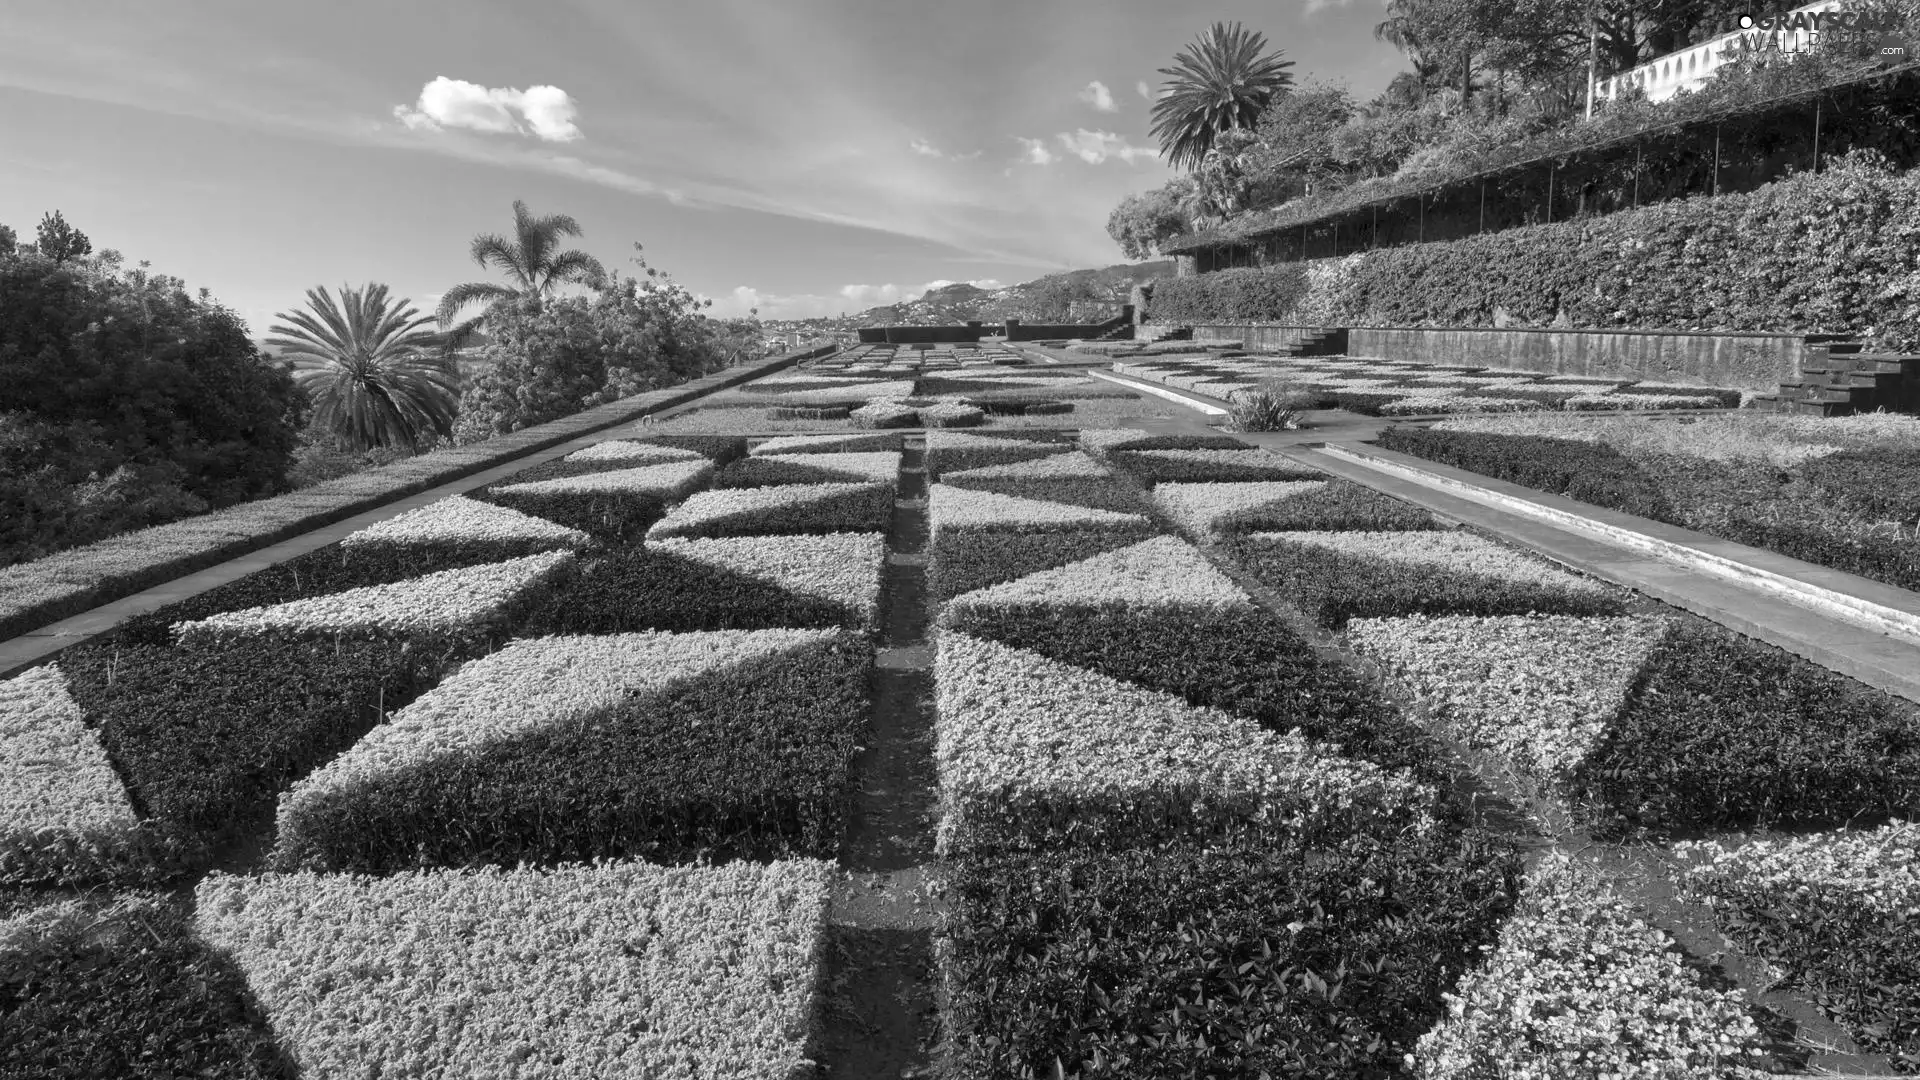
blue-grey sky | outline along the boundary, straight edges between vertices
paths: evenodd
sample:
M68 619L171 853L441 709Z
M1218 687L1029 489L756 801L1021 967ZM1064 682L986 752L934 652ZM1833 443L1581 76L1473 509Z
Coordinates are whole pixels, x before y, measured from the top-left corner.
M1008 284L1062 269L1122 261L1103 226L1115 203L1172 175L1153 150L1148 105L1175 54L1215 20L1242 21L1295 61L1294 76L1339 80L1366 98L1406 65L1371 33L1380 0L1168 4L1161 0L988 0L935 4L904 0L558 0L513 4L493 0L297 3L287 0L15 1L0 9L0 219L29 239L43 212L58 208L95 243L211 290L260 333L313 286L380 281L427 310L453 282L495 278L467 256L476 232L510 232L512 200L524 199L535 213L571 213L585 230L576 245L627 272L636 240L650 262L731 315L756 304L767 319L858 311L952 281Z

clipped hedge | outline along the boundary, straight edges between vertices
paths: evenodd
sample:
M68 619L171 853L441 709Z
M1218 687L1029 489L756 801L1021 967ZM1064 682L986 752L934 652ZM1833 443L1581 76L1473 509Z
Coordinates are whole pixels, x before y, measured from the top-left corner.
M1658 829L1739 828L1778 824L1830 824L1858 817L1920 813L1920 709L1793 655L1686 615L1648 661L1604 737L1572 774L1572 791L1593 804L1602 826Z
M662 550L634 546L588 562L523 615L517 627L518 636L610 634L650 631L756 630L778 628L865 627L869 621L865 610L850 595L845 603L796 592L756 576L684 558Z
M238 965L195 935L191 903L181 898L135 896L107 905L71 901L28 914L10 933L0 933L0 1011L6 1034L0 1041L0 1075L10 1078L109 1077L149 1080L187 1076L217 1080L294 1080L300 1069L278 1045L266 1015Z
M1434 530L1440 527L1429 512L1348 480L1331 478L1321 488L1260 507L1229 513L1214 522L1212 528L1221 534L1303 530L1330 531L1338 530L1385 531Z
M960 862L947 892L954 909L942 945L949 1074L972 1077L1367 1077L1396 1075L1404 1055L1443 1012L1442 995L1493 940L1517 893L1521 860L1505 844L1482 833L1442 829L1421 838L1359 836L1306 857L1280 846L1204 847L1189 843L1112 855L1073 851Z
M1670 494L1633 459L1606 444L1570 439L1453 431L1398 425L1383 432L1376 444L1382 447L1552 493L1658 520L1672 521L1675 513Z
M1857 153L1842 156L1818 173L1799 173L1749 192L1671 201L1594 218L1508 229L1457 240L1409 245L1258 270L1226 270L1158 282L1149 312L1156 322L1299 321L1311 310L1316 325L1493 327L1496 307L1521 325L1547 327L1562 311L1572 329L1618 328L1845 334L1862 336L1878 351L1920 350L1920 290L1914 285L1915 251L1920 248L1920 173L1893 174ZM1339 273L1315 274L1316 268L1344 261Z
M837 635L820 646L789 650L683 678L571 722L410 763L394 776L313 793L283 807L274 859L278 868L374 873L439 866L543 864L630 856L668 864L739 858L836 857L848 797L847 772L870 712L867 686L872 655L855 636Z
M990 530L949 530L936 537L930 549L927 575L928 599L940 601L978 589L1137 544L1151 532L1148 525L1130 530L1100 529L1031 533Z

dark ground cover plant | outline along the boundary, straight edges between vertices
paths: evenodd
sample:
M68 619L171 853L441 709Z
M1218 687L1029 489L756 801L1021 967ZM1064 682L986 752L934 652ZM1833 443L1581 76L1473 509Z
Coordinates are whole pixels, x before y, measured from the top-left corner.
M293 641L275 638L228 640L165 646L120 643L110 636L66 650L59 659L73 697L99 736L139 815L224 838L244 833L270 817L276 795L288 784L350 746L375 725L437 683L467 653L389 640Z
M956 447L931 444L925 452L924 464L929 479L938 479L942 474L986 466L1027 461L1073 449L1074 445L1065 434L1052 431L1030 432L996 432L991 435L995 445Z
M1610 393L1629 396L1668 395L1710 397L1716 399L1719 407L1732 409L1741 407L1743 394L1740 390L1714 387L1650 387L1635 385L1628 385L1614 388Z
M1126 530L1104 529L1026 533L991 530L945 530L931 543L927 577L929 599L939 601L974 590L1105 553L1143 541L1151 534L1151 527Z
M871 484L863 487L799 503L757 508L697 522L671 532L676 537L764 536L786 534L814 534L838 532L885 532L891 524L896 489L890 484Z
M589 561L522 616L517 633L523 637L550 635L599 635L647 631L754 630L780 628L865 628L869 616L849 605L793 592L753 576L680 557L665 549L636 546L621 548Z
M767 418L773 420L844 420L851 418L852 411L867 404L863 398L837 402L796 405L779 405L768 408ZM903 423L888 426L910 426Z
M1214 521L1213 530L1225 535L1272 531L1391 531L1432 530L1440 527L1429 512L1345 479L1328 478L1320 489L1288 497L1267 506L1233 512Z
M1920 810L1920 709L1792 655L1691 616L1683 616L1642 669L1603 739L1573 773L1571 791L1591 804L1597 821L1616 831L1627 828L1682 831L1786 825L1830 825L1857 818L1910 817Z
M967 400L979 403L1026 400L1116 400L1137 397L1133 391L1115 385L1090 381L1083 383L1072 383L1042 387L1023 385L1007 389L982 392L965 390L953 391L966 395Z
M1579 592L1553 585L1511 581L1491 573L1475 573L1447 567L1414 565L1273 539L1238 536L1227 541L1228 551L1255 577L1287 599L1322 626L1337 630L1351 618L1388 617L1414 614L1486 616L1538 613L1569 615L1619 615L1625 611L1624 601L1612 593Z
M702 434L665 434L650 436L637 440L642 443L687 450L701 454L713 460L717 467L723 467L747 454L747 440L742 436Z
M1906 530L1920 513L1911 470L1920 456L1910 451L1844 451L1785 470L1750 461L1715 461L1652 452L1628 456L1603 444L1527 436L1433 430L1401 425L1388 429L1377 442L1380 446L1507 481L1702 532L1907 589L1920 589L1920 550Z
M945 935L947 1060L953 1075L1010 1080L1051 1075L1094 1077L1387 1077L1400 1075L1401 1057L1442 1012L1441 996L1494 938L1516 895L1521 860L1503 842L1482 833L1441 828L1427 838L1356 836L1346 843L1306 852L1271 844L1206 847L1190 843L1108 855L1075 850L956 863L949 892L954 911Z
M988 491L1024 498L1043 500L1123 513L1149 513L1151 508L1136 490L1115 480L1099 478L1007 478L943 477L941 482L961 489Z
M1229 436L1221 435L1148 435L1144 433L1140 440L1119 445L1111 448L1107 453L1132 452L1155 450L1249 450L1248 444Z
M849 636L686 679L562 727L539 730L482 749L439 757L390 777L303 801L294 822L284 818L273 860L277 867L376 873L430 866L545 864L633 856L669 864L741 858L836 857L848 799L848 770L868 721L871 651L857 636Z
M1251 719L1282 735L1298 727L1306 738L1333 746L1345 755L1393 769L1407 768L1417 778L1445 789L1453 782L1440 744L1336 661L1326 659L1268 612L1158 609L1147 612L1110 608L1025 605L954 610L944 624L959 632L993 641Z
M1232 449L1245 452L1250 460L1233 462L1193 461L1155 457L1131 447L1110 451L1107 460L1148 486L1163 483L1287 481L1319 479L1326 475L1306 466L1292 463L1273 455L1264 455L1245 444L1238 444Z
M180 898L133 897L111 906L88 903L84 914L39 927L0 955L0 1019L7 1036L0 1040L0 1078L91 1077L162 1080L191 1076L211 1080L294 1080L298 1067L277 1044L266 1015L237 965L194 937L191 904Z
M1064 415L1074 411L1073 402L1039 397L1020 397L1022 398L986 399L970 398L963 402L980 409L986 416L1019 416Z
M903 451L904 436L897 433L876 432L867 434L851 433L836 436L837 441L830 446L816 447L798 446L759 456L782 457L819 453Z
M515 510L585 532L595 540L605 544L618 544L636 541L656 522L666 515L666 500L655 494L632 492L561 491L557 492L505 492L484 488L468 493L469 497Z

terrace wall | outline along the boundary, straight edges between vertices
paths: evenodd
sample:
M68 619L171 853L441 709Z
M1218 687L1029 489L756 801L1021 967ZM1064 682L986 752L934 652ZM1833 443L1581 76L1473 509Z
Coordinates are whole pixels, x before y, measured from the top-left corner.
M897 344L936 344L977 343L982 335L990 331L977 323L961 326L900 326L859 328L860 342L868 344L892 343Z
M1197 343L1238 341L1248 351L1283 351L1303 343L1309 339L1324 332L1328 328L1247 323L1243 324L1192 324L1192 340Z
M1796 377L1808 337L1799 334L1658 332L1558 329L1352 327L1349 332L1349 354L1383 359L1681 383L1770 392Z

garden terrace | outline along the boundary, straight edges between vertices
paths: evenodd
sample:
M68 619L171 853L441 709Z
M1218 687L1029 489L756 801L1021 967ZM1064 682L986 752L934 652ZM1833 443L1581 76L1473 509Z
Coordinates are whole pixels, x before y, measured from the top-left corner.
M851 349L388 516L334 542L154 610L0 683L0 899L0 962L29 974L0 988L13 1068L50 1074L365 1075L811 1075L1048 1075L1457 1075L1463 1064L1573 1076L1669 1065L1703 1077L1811 1059L1793 1034L1847 1049L1823 1063L1875 1064L1911 1045L1894 918L1906 885L1866 880L1861 861L1912 843L1906 833L1825 836L1920 802L1920 717L1911 705L1278 451L1179 422L1138 399L1122 422L867 428L831 420L751 431L664 431L672 421L797 393L908 383L914 412L1017 389L969 384L1062 373L956 351ZM1819 857L1790 852L1685 877L1686 837L1736 845L1755 829L1818 831ZM1880 935L1837 943L1761 919L1804 882ZM1885 988L1826 1015L1813 1002L1864 968ZM1551 994L1593 1039L1515 1012ZM1718 971L1704 958L1719 918L1742 942ZM1766 993L1756 957L1782 964L1804 989Z

